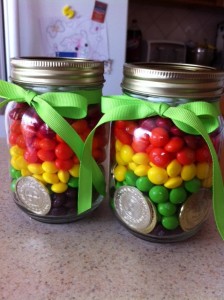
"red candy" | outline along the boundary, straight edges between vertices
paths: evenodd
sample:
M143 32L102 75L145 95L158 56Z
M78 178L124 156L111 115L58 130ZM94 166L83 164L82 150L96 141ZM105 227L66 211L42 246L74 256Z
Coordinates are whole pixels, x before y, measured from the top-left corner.
M39 147L44 150L54 150L57 144L58 143L54 140L47 138L42 138L44 139L40 139L39 143Z
M150 152L149 157L150 161L154 164L159 167L163 167L164 168L170 163L172 159L172 155L162 148L153 148Z
M177 153L176 157L179 162L183 165L186 165L194 163L196 158L195 153L196 152L191 149L187 147L186 147L184 148L180 151Z
M35 163L39 162L39 157L38 159L37 153L35 149L31 150L27 150L24 152L24 156L25 160L29 163Z
M212 162L212 158L208 147L205 145L200 148L196 150L196 158L197 162Z
M72 159L65 160L57 159L56 158L55 163L56 167L61 170L66 171L70 170L73 167L74 163Z
M38 149L37 155L40 160L44 162L45 161L54 161L55 159L55 155L54 151L50 150L48 150L40 149L39 151Z
M63 143L59 143L55 149L55 153L56 157L62 160L66 160L71 158L73 155L73 151L67 144Z
M56 167L60 170L67 171L71 169L76 164L80 163L78 158L74 152L59 135L54 132L37 114L33 108L23 104L18 104L9 114L10 123L9 124L9 142L11 146L17 145L22 149L24 149L24 158L28 164L35 163L41 163L46 161L55 163ZM79 135L82 140L85 141L91 130L98 122L100 116L98 111L92 107L90 117L89 115L84 119L77 120L67 119L67 121ZM106 156L104 147L107 145L107 132L104 126L97 129L93 139L92 153L95 160L99 163L104 161ZM125 130L125 134L131 138L130 133L134 134L135 122L124 122L124 128L129 125L128 129L129 133ZM124 135L122 131L120 135Z
M119 140L120 140L122 144L124 144L131 145L132 141L132 136L130 134L123 130L116 127L115 128L115 137Z
M20 148L25 149L26 147L26 143L23 135L21 134L19 135L18 136L16 140L16 143Z
M161 127L168 130L172 127L172 122L171 120L167 118L157 117L156 122L156 126Z
M184 135L184 140L188 147L194 150L203 145L204 143L205 145L205 142L202 137L198 136L190 135L186 135L185 137Z
M165 118L157 116L159 117L152 117L147 119L135 121L116 121L114 124L114 130L115 138L119 140L122 144L126 144L131 146L135 153L147 153L149 157L149 161L158 166L164 168L174 159L177 159L181 165L186 165L198 162L211 162L212 160L209 149L204 140L201 136L188 134L179 129L172 121L171 119ZM217 151L220 138L217 133L213 133L211 137L212 141Z
M15 120L11 123L10 128L10 132L16 133L19 134L21 133L21 124L20 120Z
M84 120L79 120L72 123L72 126L78 134L81 134L87 131L88 130L89 130L87 121L83 119Z
M183 147L184 143L183 139L177 136L178 137L173 136L175 137L171 137L171 138L165 146L164 149L169 152L173 153L177 152Z
M156 147L162 147L166 145L169 140L169 135L167 130L161 127L156 127L151 131L150 140L151 144Z

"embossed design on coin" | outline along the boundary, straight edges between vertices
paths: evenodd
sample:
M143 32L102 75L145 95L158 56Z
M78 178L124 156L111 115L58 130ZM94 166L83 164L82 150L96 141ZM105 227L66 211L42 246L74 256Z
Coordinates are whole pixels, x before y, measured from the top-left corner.
M122 186L115 191L114 198L114 207L116 212L118 216L128 227L137 231L144 234L148 233L153 230L157 222L155 209L153 205L148 198L145 197L137 188L128 186Z
M41 215L45 215L50 211L51 205L51 201L49 193L46 187L41 183L34 178L30 176L24 176L26 177L21 177L17 180L16 185L15 191L18 201L18 203L25 207L28 210L36 214Z
M212 194L211 190L205 189L201 189L196 193L191 195L186 201L181 208L179 216L180 225L181 227L184 231L189 231L197 227L198 226L208 218L212 203Z

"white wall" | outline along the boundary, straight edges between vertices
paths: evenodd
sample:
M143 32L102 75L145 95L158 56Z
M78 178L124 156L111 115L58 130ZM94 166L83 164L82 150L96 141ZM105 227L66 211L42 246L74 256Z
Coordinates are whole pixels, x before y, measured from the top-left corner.
M4 115L0 115L0 138L5 137L6 137L5 130L4 119Z

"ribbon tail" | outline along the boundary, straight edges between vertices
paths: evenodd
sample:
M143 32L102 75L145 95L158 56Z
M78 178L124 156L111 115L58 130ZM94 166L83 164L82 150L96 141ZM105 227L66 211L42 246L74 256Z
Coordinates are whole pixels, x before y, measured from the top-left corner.
M102 191L102 187L100 187L103 181L103 176L98 166L92 157L91 150L89 155L83 156L84 143L80 137L76 132L64 119L59 113L52 108L49 104L38 97L38 102L33 101L33 106L44 121L50 128L59 134L62 138L71 148L75 152L81 163L79 169L84 170L84 177L87 172L88 175L82 179L83 175L83 172L80 171L79 181L79 185L78 206L79 207L78 214L85 211L89 210L91 208L92 198L92 177L94 174L94 184L96 185L96 189ZM89 169L85 173L85 168ZM83 160L87 160L85 164ZM90 168L91 172L88 171ZM93 165L93 170L91 169ZM88 142L91 143L91 140ZM100 181L100 183L97 182Z
M221 237L224 241L224 190L222 182L220 179L222 178L222 174L219 167L219 163L216 157L213 157L213 206L214 216L217 228ZM218 184L221 183L221 185Z
M91 203L91 199L87 192L88 190L92 190L92 185L97 188L96 189L100 195L105 196L105 185L106 187L105 179L95 160L93 159L92 158L91 154L92 146L92 142L95 131L102 123L102 117L101 119L95 127L91 132L87 138L85 142L81 161L80 168L80 179L79 184L80 182L79 195L80 199L85 199L85 205L84 206L84 202L82 202L78 203L78 213L81 213L85 211L85 206L86 205L90 205Z

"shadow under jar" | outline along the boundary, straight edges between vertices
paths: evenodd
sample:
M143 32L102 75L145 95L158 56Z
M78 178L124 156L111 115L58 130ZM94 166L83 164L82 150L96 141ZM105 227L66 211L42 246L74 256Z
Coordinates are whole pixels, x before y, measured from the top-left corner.
M92 157L88 158L89 170L89 178L80 178L81 163L86 164L82 157L82 150L86 139L101 117L100 104L104 79L103 74L104 69L103 62L78 59L38 58L25 57L11 59L11 76L12 82L25 90L24 99L11 102L7 105L6 114L7 132L10 157L11 190L13 191L16 204L33 219L48 223L61 223L72 222L84 217L100 205L104 197L103 193L95 187L94 182L87 185L96 170L104 177L104 166L106 159L107 131L106 126L101 126L95 131L92 148ZM80 195L80 187L81 181L84 194ZM93 163L96 169L92 170L89 162ZM88 190L88 196L84 191Z
M217 156L220 150L222 141L222 119L219 115L219 102L223 87L224 74L208 67L182 64L150 63L138 63L134 64L125 64L122 85L124 95L105 100L111 100L110 111L119 109L119 117L112 122L111 141L111 165L110 198L112 208L119 221L132 233L140 238L154 242L175 242L184 240L194 235L202 226L208 217L212 207L213 189L222 189L222 179ZM214 182L213 175L214 170L219 173L216 177L220 182ZM108 113L105 102L104 114ZM217 198L213 201L223 201Z

